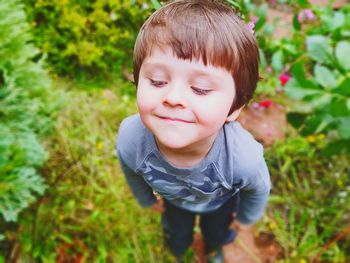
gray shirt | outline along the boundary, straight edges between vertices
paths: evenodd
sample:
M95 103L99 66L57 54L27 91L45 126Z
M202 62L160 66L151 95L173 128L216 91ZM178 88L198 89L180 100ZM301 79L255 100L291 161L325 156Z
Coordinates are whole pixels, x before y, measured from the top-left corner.
M253 223L261 217L265 207L271 187L269 173L263 155L263 147L237 122L226 123L220 130L207 156L196 166L189 168L179 168L172 165L162 156L157 147L154 137L144 125L138 114L124 119L120 126L117 142L117 152L128 183L134 195L142 207L152 206L156 200L153 190L174 205L193 212L208 212L216 210L231 197L239 192L240 196L240 203L237 217L238 221L244 224Z

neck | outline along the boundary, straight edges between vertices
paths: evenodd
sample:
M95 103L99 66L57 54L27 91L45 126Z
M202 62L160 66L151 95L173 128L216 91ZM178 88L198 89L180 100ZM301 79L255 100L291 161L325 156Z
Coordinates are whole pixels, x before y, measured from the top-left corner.
M169 148L159 143L159 142L156 138L156 142L159 150L169 163L177 167L182 168L189 168L194 166L198 164L203 159L204 159L209 152L215 140L217 134L214 135L204 142L198 142L195 144L184 147L185 148L175 149Z

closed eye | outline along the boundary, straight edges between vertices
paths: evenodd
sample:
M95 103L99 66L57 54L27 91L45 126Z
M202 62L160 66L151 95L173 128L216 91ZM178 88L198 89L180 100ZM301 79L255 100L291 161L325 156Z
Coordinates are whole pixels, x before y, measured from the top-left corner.
M168 83L165 81L161 81L149 79L150 80L150 84L153 86L158 87L162 87L166 85Z
M206 95L212 91L213 90L203 89L198 88L194 87L191 87L191 88L195 94L200 95Z

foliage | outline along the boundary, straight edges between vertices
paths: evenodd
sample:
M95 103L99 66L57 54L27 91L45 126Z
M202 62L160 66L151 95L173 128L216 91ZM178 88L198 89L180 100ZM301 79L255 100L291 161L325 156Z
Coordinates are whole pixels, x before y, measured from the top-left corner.
M279 142L267 151L267 159L272 179L273 189L268 210L270 230L274 233L276 238L284 249L285 257L290 260L305 259L312 260L325 244L329 243L334 237L346 228L350 214L350 208L346 205L350 200L350 171L348 167L348 156L339 156L332 158L325 158L320 155L321 149L325 144L324 137L318 136L309 142L301 137L291 138L283 142ZM340 243L331 247L318 259L327 261L335 259L339 262L349 256L350 238L345 242Z
M48 60L52 65L54 70L60 74L74 76L84 75L92 77L97 77L101 75L106 76L113 72L122 72L124 66L131 66L133 46L138 30L149 13L148 1L136 1L124 0L119 1L107 0L88 1L76 0L56 0L52 1L34 0L24 0L27 6L27 11L29 15L35 35L35 43L40 47L43 52L48 54Z
M51 157L45 170L45 177L49 187L45 196L37 206L33 207L31 212L28 211L21 221L22 229L20 236L22 246L27 253L36 260L47 262L60 258L69 261L79 256L87 262L169 262L169 253L159 253L165 249L158 243L161 238L161 231L158 217L150 211L141 209L129 192L124 178L116 163L114 149L116 132L120 121L125 117L136 111L134 102L127 93L116 95L114 90L132 89L131 85L117 82L102 89L95 90L89 95L84 91L75 90L69 91L64 95L64 108L57 120L55 127L55 132L48 142ZM63 82L58 82L59 89L65 86L69 90L71 87Z
M1 120L0 129L0 214L5 221L16 221L19 212L26 207L36 199L35 194L42 194L45 189L44 180L38 175L38 170L45 162L47 155L40 142L41 137L48 132L51 124L50 115L54 107L48 103L50 89L50 80L46 72L43 68L42 61L37 59L39 52L31 43L30 28L26 21L26 17L21 4L15 0L0 1L0 88L0 116Z
M59 90L64 109L59 115L53 132L47 142L50 158L42 170L48 187L44 197L22 213L20 218L19 239L23 257L40 262L66 261L109 262L172 262L172 258L160 241L162 237L158 216L146 209L140 209L131 194L115 160L114 152L115 134L120 121L135 111L135 89L131 84L120 81L88 83L76 81L80 74L105 76L105 72L118 71L131 59L133 42L138 28L149 13L150 7L142 5L141 1L122 1L98 0L94 1L72 0L59 1L25 0L36 36L35 41L48 56L54 71L76 78L67 82L57 79L55 92ZM346 146L349 131L345 129L349 114L348 72L349 6L334 12L328 8L311 8L307 1L278 0L273 6L294 12L293 29L288 38L276 38L274 33L279 23L268 23L267 10L273 1L261 1L259 6L248 0L229 1L248 21L257 19L255 29L260 46L262 80L258 88L259 93L274 95L281 89L297 101L286 101L290 110L289 120L304 137L289 134L289 139L275 144L266 151L273 187L266 219L266 230L272 232L283 249L285 262L308 262L348 226L350 211L348 207L350 187L349 155L343 154L327 158L321 154L330 140ZM47 131L51 123L49 116L57 97L48 96L55 91L47 89L49 81L41 66L39 53L30 45L16 55L22 44L14 45L4 54L3 49L14 34L30 40L26 26L19 26L11 14L19 12L17 6L12 6L0 15L0 55L10 59L0 61L0 94L5 103L0 104L1 123L0 128L0 166L2 170L4 160L11 163L6 169L32 168L34 175L24 176L10 187L29 187L27 192L34 197L35 187L44 190L43 182L36 171L45 160L45 154L38 141ZM350 256L350 238L346 237L328 248L318 259L322 262L334 261L342 262ZM149 0L155 9L161 5L158 0ZM273 102L269 100L258 104L266 108ZM5 176L0 176L0 192L4 185L2 181ZM316 17L310 20L310 13L310 9ZM10 4L1 2L0 8ZM278 100L286 100L282 93ZM7 27L1 22L4 16ZM326 125L319 125L326 120Z
M347 145L350 145L350 132L349 128L350 122L350 65L346 55L350 53L350 43L349 39L350 33L350 4L337 12L332 12L328 9L322 9L316 10L320 20L320 26L310 28L305 39L306 51L307 56L301 60L300 57L291 69L293 79L286 85L286 92L291 98L303 101L304 103L293 109L293 113L289 115L290 121L296 127L300 129L302 135L306 135L323 132L329 134L332 139L332 143L327 146L325 153L330 154L344 150L350 151ZM309 71L305 70L305 61L309 61L308 66Z
M305 1L296 1L292 6L288 6L290 12L294 12L292 33L290 37L275 38L274 34L279 23L267 23L267 3L259 6L252 5L250 9L250 17L257 16L256 30L260 48L262 70L268 77L259 84L258 91L275 95L277 91L281 91L281 87L278 81L278 77L284 75L291 75L291 79L283 89L289 97L298 101L289 108L288 120L304 137L312 134L325 133L330 141L329 145L325 148L324 153L328 155L343 151L349 151L350 135L348 127L350 123L350 93L348 88L350 81L350 67L347 55L350 50L350 43L349 39L350 33L350 4L346 5L337 11L333 11L331 7L312 7Z

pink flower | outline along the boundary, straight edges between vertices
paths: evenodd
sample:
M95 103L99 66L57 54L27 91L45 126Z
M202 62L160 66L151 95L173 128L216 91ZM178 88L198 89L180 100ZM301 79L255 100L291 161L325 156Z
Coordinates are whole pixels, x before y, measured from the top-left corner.
M310 9L303 9L305 10L301 10L298 15L298 21L301 23L305 21L311 21L315 19L316 17L312 10Z
M257 16L251 16L250 21L255 24L256 24L259 19Z
M274 103L270 100L267 100L259 102L259 106L264 108L268 108L272 106L273 104Z
M309 20L314 20L316 17L312 10L310 9L305 9L304 11L305 17Z
M279 78L281 86L285 86L288 81L290 80L291 76L287 74L284 73L280 75Z
M253 110L254 109L258 109L260 107L258 103L257 102L253 102L252 105Z
M255 23L251 21L252 22L249 22L247 26L248 26L248 28L252 33L252 34L256 33L254 31Z

